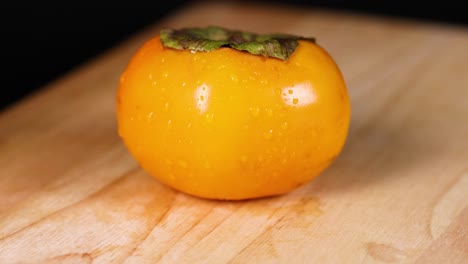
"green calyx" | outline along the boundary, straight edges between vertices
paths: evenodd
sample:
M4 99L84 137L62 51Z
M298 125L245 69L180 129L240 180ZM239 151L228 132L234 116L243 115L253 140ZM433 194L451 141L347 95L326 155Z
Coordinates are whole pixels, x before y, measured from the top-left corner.
M209 52L223 47L227 47L241 51L245 51L254 55L261 55L267 57L271 57L283 60L287 60L294 52L298 45L298 40L305 40L315 42L315 38L308 38L285 34L257 34L249 32L230 30L220 27L211 26L203 28L185 28L177 30L166 28L162 29L160 33L160 38L164 47L180 50L200 51Z

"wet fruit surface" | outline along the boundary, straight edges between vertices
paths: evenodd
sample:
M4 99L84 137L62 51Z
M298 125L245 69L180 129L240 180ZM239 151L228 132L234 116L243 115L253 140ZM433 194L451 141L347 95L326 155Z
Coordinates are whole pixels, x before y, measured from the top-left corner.
M311 180L331 164L340 152L346 139L350 118L350 104L344 81L338 68L332 58L319 46L302 40L293 55L286 61L254 55L228 48L222 48L209 52L194 52L169 49L162 46L158 36L143 45L134 56L121 77L117 101L117 112L119 133L128 149L145 171L167 185L187 193L202 197L220 199L246 199L285 193Z

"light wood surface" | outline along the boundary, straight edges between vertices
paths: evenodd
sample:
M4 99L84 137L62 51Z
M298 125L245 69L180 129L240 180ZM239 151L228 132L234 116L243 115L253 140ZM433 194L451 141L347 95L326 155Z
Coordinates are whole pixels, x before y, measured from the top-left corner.
M468 31L464 28L312 10L235 4L194 4L180 10L138 35L49 85L45 89L3 112L0 116L0 263L398 263L468 263ZM143 42L157 33L161 26L200 26L213 24L260 32L281 32L315 36L337 61L347 81L352 102L352 123L345 149L333 165L313 182L287 195L274 198L241 202L218 202L199 199L176 192L162 185L142 171L128 153L117 136L114 99L119 77L130 57Z

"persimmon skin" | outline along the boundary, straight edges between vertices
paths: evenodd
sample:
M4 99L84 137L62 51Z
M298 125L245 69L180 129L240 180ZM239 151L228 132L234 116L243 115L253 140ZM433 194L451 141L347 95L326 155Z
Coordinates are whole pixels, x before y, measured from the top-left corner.
M339 154L345 143L349 127L351 111L347 89L341 73L335 62L327 52L317 44L302 40L290 58L286 61L254 55L229 48L222 48L209 52L195 52L165 48L157 35L145 43L134 55L122 74L117 94L117 117L119 134L131 154L146 172L170 187L195 196L213 199L240 200L284 194L310 181L328 167Z

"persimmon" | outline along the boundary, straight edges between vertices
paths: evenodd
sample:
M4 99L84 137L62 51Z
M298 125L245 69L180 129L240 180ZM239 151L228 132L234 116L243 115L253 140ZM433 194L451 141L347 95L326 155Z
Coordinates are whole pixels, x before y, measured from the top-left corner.
M331 56L312 39L294 37L287 35L260 35L211 27L205 28L173 30L166 29L143 44L131 59L121 76L117 96L117 110L118 132L128 150L145 171L170 187L195 196L214 199L239 200L284 194L310 181L328 167L340 153L346 141L351 112L349 99L345 82L339 68ZM212 32L208 34L209 30L219 30L220 34Z

